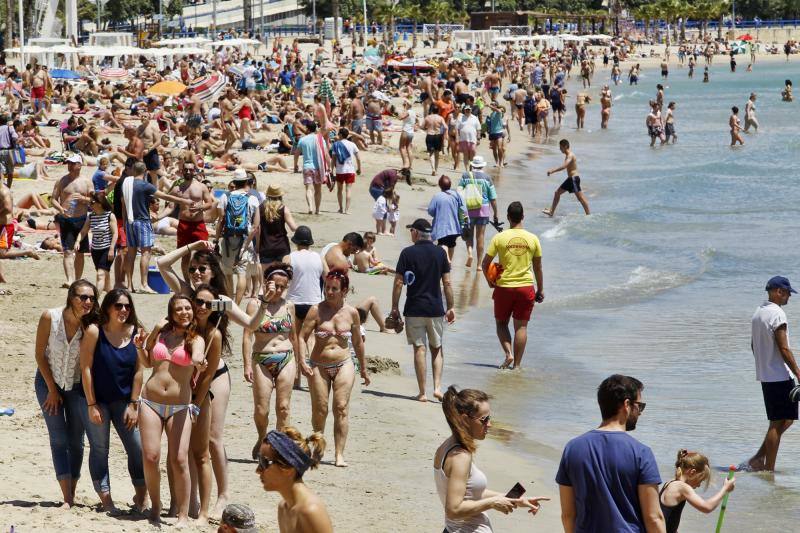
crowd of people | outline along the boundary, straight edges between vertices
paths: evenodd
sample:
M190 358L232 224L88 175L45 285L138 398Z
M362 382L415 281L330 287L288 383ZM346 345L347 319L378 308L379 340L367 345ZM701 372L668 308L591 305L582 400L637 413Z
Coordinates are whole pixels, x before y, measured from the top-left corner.
M427 362L430 350L433 397L440 402L452 433L434 455L434 480L445 511L445 531L492 531L487 511L538 513L543 498L487 490L487 479L473 461L477 446L491 428L490 398L484 391L448 387L443 376L445 326L457 320L450 274L459 237L466 246L465 268L481 271L492 292L495 327L503 358L499 368L522 369L533 306L545 300L542 247L537 236L524 229L525 213L521 201L507 202L504 220L493 176L508 164L511 138L546 142L563 127L569 82L576 71L576 128L583 128L596 66L600 59L611 84L618 84L629 46L616 44L600 53L583 46L543 50L478 50L466 58L448 46L428 72L403 72L380 65L357 64L335 43L332 62L319 47L305 58L298 43L275 40L268 53L256 55L220 44L210 58L190 55L159 71L141 58L125 58L133 81L117 84L100 80L75 85L53 80L43 64L5 70L6 113L0 116L0 161L6 182L0 186L0 283L14 284L18 269L6 278L4 260L40 255L13 238L26 230L58 230L58 240L47 245L62 254L67 302L42 312L36 333L34 386L49 435L55 473L67 508L73 504L84 455L84 434L89 442L89 474L103 510L120 514L111 494L108 463L111 424L123 445L135 496L132 510L160 523L164 510L179 526L221 515L224 531L243 531L255 524L251 511L230 501L224 422L232 387L227 359L241 351L245 381L252 384L255 442L251 452L264 488L283 496L277 517L282 531L333 531L325 505L301 480L324 456L327 415L333 413L334 466L346 467L350 396L358 378L369 387L363 325L372 316L381 331L404 332L413 354L419 401L428 401ZM715 509L734 481L706 501L694 492L710 475L708 459L698 452L678 451L675 478L663 486L652 451L629 435L644 410L641 381L614 374L597 388L602 425L567 444L557 474L564 531L676 531L685 501L705 513ZM754 321L754 353L769 359L760 372L771 427L762 447L745 467L773 470L781 435L797 417L797 405L787 399L794 382L780 370L785 359L798 376L784 333L790 284L772 279L767 287L771 304ZM439 180L426 214L405 226L411 242L394 261L382 261L375 246L378 236L401 236L400 189L427 173ZM312 229L327 189L335 193L340 225L371 196L375 232L350 232L315 253ZM567 173L544 214L554 216L562 194L573 194L587 216L590 212L571 142L560 138L564 163L546 174ZM664 106L664 88L659 84L646 123L652 142L676 143L675 101ZM152 294L153 255L159 275L173 294L159 320L142 321L133 302ZM274 183L258 190L265 174L294 171L305 199L304 225L285 202L284 188ZM347 299L355 273L391 275L392 289L354 304ZM396 131L398 159L359 188L363 153L384 150ZM312 434L305 438L292 426L291 398L304 375L309 386ZM189 88L169 98L149 90L165 79L189 83L200 76L226 80L211 98ZM53 179L52 194L12 198L14 179ZM754 92L747 102L743 127L734 106L730 121L732 143L742 142L739 130L757 130ZM170 502L161 502L161 444L165 433ZM613 104L608 84L599 95L601 127L608 128ZM424 130L425 162L417 159L413 139ZM87 252L96 270L95 284L84 277ZM495 172L477 149L487 139ZM688 56L691 77L696 53L680 47L679 62ZM47 128L53 128L64 150L55 154ZM175 238L174 249L164 250L155 237ZM630 65L629 81L638 84L639 64ZM232 345L234 327L242 327L241 347ZM120 146L103 135L124 135ZM391 298L386 317L379 305ZM486 244L487 226L497 231Z

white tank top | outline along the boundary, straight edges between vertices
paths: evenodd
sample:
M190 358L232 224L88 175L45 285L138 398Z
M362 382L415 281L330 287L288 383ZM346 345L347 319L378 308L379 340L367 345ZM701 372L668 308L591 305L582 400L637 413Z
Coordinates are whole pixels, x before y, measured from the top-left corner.
M492 527L488 515L484 512L459 520L452 520L445 517L445 528L448 533L492 533ZM464 499L470 501L476 501L481 499L487 486L487 479L484 473L472 461L470 471L467 481ZM443 469L447 454L457 446L453 446L445 454L439 468L434 468L434 475L437 491L441 502L444 508L446 503L448 479Z
M323 267L321 255L306 249L291 252L290 256L290 261L293 271L293 277L289 284L287 296L288 301L296 304L315 305L319 303L322 299L320 280L323 273Z

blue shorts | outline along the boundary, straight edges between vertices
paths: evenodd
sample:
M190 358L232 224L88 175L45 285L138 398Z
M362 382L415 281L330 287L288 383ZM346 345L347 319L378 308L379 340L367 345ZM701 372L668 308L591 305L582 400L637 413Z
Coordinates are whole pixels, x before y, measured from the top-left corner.
M375 131L380 132L382 131L383 127L382 123L381 118L376 118L366 117L366 126L368 131L371 132Z
M504 138L504 133L502 132L498 133L489 133L488 137L490 141L492 140L496 140Z
M490 217L484 217L480 216L482 217L471 217L469 218L471 226L482 226L489 225L490 221Z
M151 221L147 220L135 220L132 222L128 222L126 226L126 234L128 247L135 248L152 248L154 242L154 238Z
M352 131L356 133L361 134L363 130L365 123L365 119L363 118L361 119L354 119L352 122Z

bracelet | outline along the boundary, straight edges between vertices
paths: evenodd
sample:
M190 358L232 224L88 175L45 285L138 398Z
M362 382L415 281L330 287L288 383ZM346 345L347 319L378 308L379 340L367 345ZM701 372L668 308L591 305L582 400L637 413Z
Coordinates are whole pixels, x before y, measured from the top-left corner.
M93 404L87 404L87 407L96 406L97 404L95 403L91 403Z

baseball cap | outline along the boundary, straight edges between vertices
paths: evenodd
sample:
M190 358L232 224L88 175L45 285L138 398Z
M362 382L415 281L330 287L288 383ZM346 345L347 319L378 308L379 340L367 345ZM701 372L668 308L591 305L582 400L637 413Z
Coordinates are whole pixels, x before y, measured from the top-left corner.
M221 519L221 523L234 528L239 533L257 533L258 531L256 524L254 512L247 505L239 504L228 504L224 510Z
M767 282L766 289L764 289L768 291L774 289L785 289L792 293L797 293L797 291L792 288L789 281L786 277L780 276L774 276Z
M418 218L412 224L405 226L409 229L414 229L420 232L426 233L430 233L432 231L432 227L429 221L423 218Z
M77 153L75 153L71 155L65 160L69 163L78 163L82 164L83 162L82 156Z

